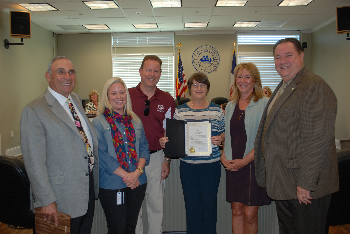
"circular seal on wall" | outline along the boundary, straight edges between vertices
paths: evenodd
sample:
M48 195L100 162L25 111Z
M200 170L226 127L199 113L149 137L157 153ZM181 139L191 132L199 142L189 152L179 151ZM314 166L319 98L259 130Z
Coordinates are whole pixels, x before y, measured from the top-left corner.
M199 47L193 52L192 57L192 64L196 70L202 72L206 73L210 73L216 70L219 65L220 59L220 57L218 51L213 47L208 45L204 45Z

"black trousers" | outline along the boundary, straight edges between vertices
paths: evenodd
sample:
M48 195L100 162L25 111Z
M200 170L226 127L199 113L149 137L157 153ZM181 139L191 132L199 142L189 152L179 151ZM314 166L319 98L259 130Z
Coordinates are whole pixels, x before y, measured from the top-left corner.
M331 194L320 198L311 200L311 204L305 205L303 202L301 205L297 199L293 200L287 200L275 201L278 219L279 227L279 234L324 234L325 232L326 222L328 209L330 202Z
M111 190L100 188L99 196L102 207L103 207L106 218L108 230L108 234L134 234L138 218L138 215L145 195L146 187L146 183L134 189L129 188L125 188L116 190Z
M89 175L89 201L87 213L85 215L71 219L71 234L87 234L91 233L92 224L94 215L95 205L95 198L94 183L93 170Z

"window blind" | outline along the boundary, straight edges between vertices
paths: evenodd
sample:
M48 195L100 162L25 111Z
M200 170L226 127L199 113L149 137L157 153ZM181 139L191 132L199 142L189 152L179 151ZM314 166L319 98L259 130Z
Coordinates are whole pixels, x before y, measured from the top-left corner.
M262 84L263 88L265 86L269 86L273 92L281 80L281 78L275 69L275 67L273 53L267 52L262 52L258 53L254 52L241 52L243 53L238 53L238 55L237 59L238 63L246 63L251 62L255 64L259 70Z
M290 32L283 32L282 34L278 32L241 32L237 33L237 43L239 49L239 45L250 45L255 46L256 50L259 50L259 45L271 45L271 52L240 52L240 50L237 51L237 62L240 63L247 62L251 62L255 64L259 70L262 84L263 87L268 85L273 92L281 80L281 78L275 69L274 56L273 58L272 46L278 41L285 38L295 38L299 40L300 36L300 32L294 31Z
M274 35L272 34L268 35L262 34L256 35L258 34L242 33L238 33L237 39L237 43L243 45L273 45L278 41L285 38L295 38L299 40L300 35L299 34L294 32L295 33L287 34L280 34Z
M119 77L123 79L127 87L129 88L137 86L140 83L141 79L139 72L140 67L143 59L145 55L141 54L112 54L113 72L113 77ZM174 54L156 54L162 61L162 71L160 79L157 85L157 87L166 92L169 92L173 97L175 96L174 91Z
M113 76L122 78L128 88L137 86L141 80L139 69L145 55L157 55L162 61L162 71L160 79L157 85L157 87L163 91L168 92L174 97L175 95L175 66L175 57L174 53L169 53L170 51L174 51L174 33L116 33L112 35L112 54ZM159 53L159 51L163 51L166 50L165 53ZM136 51L142 51L142 54L138 52L136 55ZM158 49L163 46L162 50ZM129 53L122 53L126 51Z
M159 47L170 46L170 47L174 46L174 34L172 33L114 33L116 34L112 34L112 47Z

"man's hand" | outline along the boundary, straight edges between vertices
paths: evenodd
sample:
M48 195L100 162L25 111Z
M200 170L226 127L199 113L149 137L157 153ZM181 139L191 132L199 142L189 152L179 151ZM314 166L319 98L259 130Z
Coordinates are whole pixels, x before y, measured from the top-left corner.
M309 204L311 204L311 201L309 200L313 199L310 195L310 191L309 191L298 186L297 187L297 197L299 201L300 204L303 203L306 205Z
M165 143L169 141L168 138L169 137L163 137L159 139L160 146L163 148L165 148Z
M167 178L170 172L170 163L168 161L164 161L164 163L162 165L162 171L161 180L163 180Z
M52 218L54 218L55 224L55 226L58 226L59 222L57 207L56 203L54 202L46 206L42 207L42 209L41 210L44 216L44 220L47 220L48 223L51 223Z

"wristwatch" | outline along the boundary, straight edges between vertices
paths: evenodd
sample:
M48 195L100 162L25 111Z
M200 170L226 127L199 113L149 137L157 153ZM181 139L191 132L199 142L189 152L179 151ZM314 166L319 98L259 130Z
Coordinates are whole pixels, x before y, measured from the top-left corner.
M144 171L142 168L138 167L136 169L140 171L141 175L145 172Z
M170 164L171 163L171 159L169 158L164 158L164 161L166 161Z

